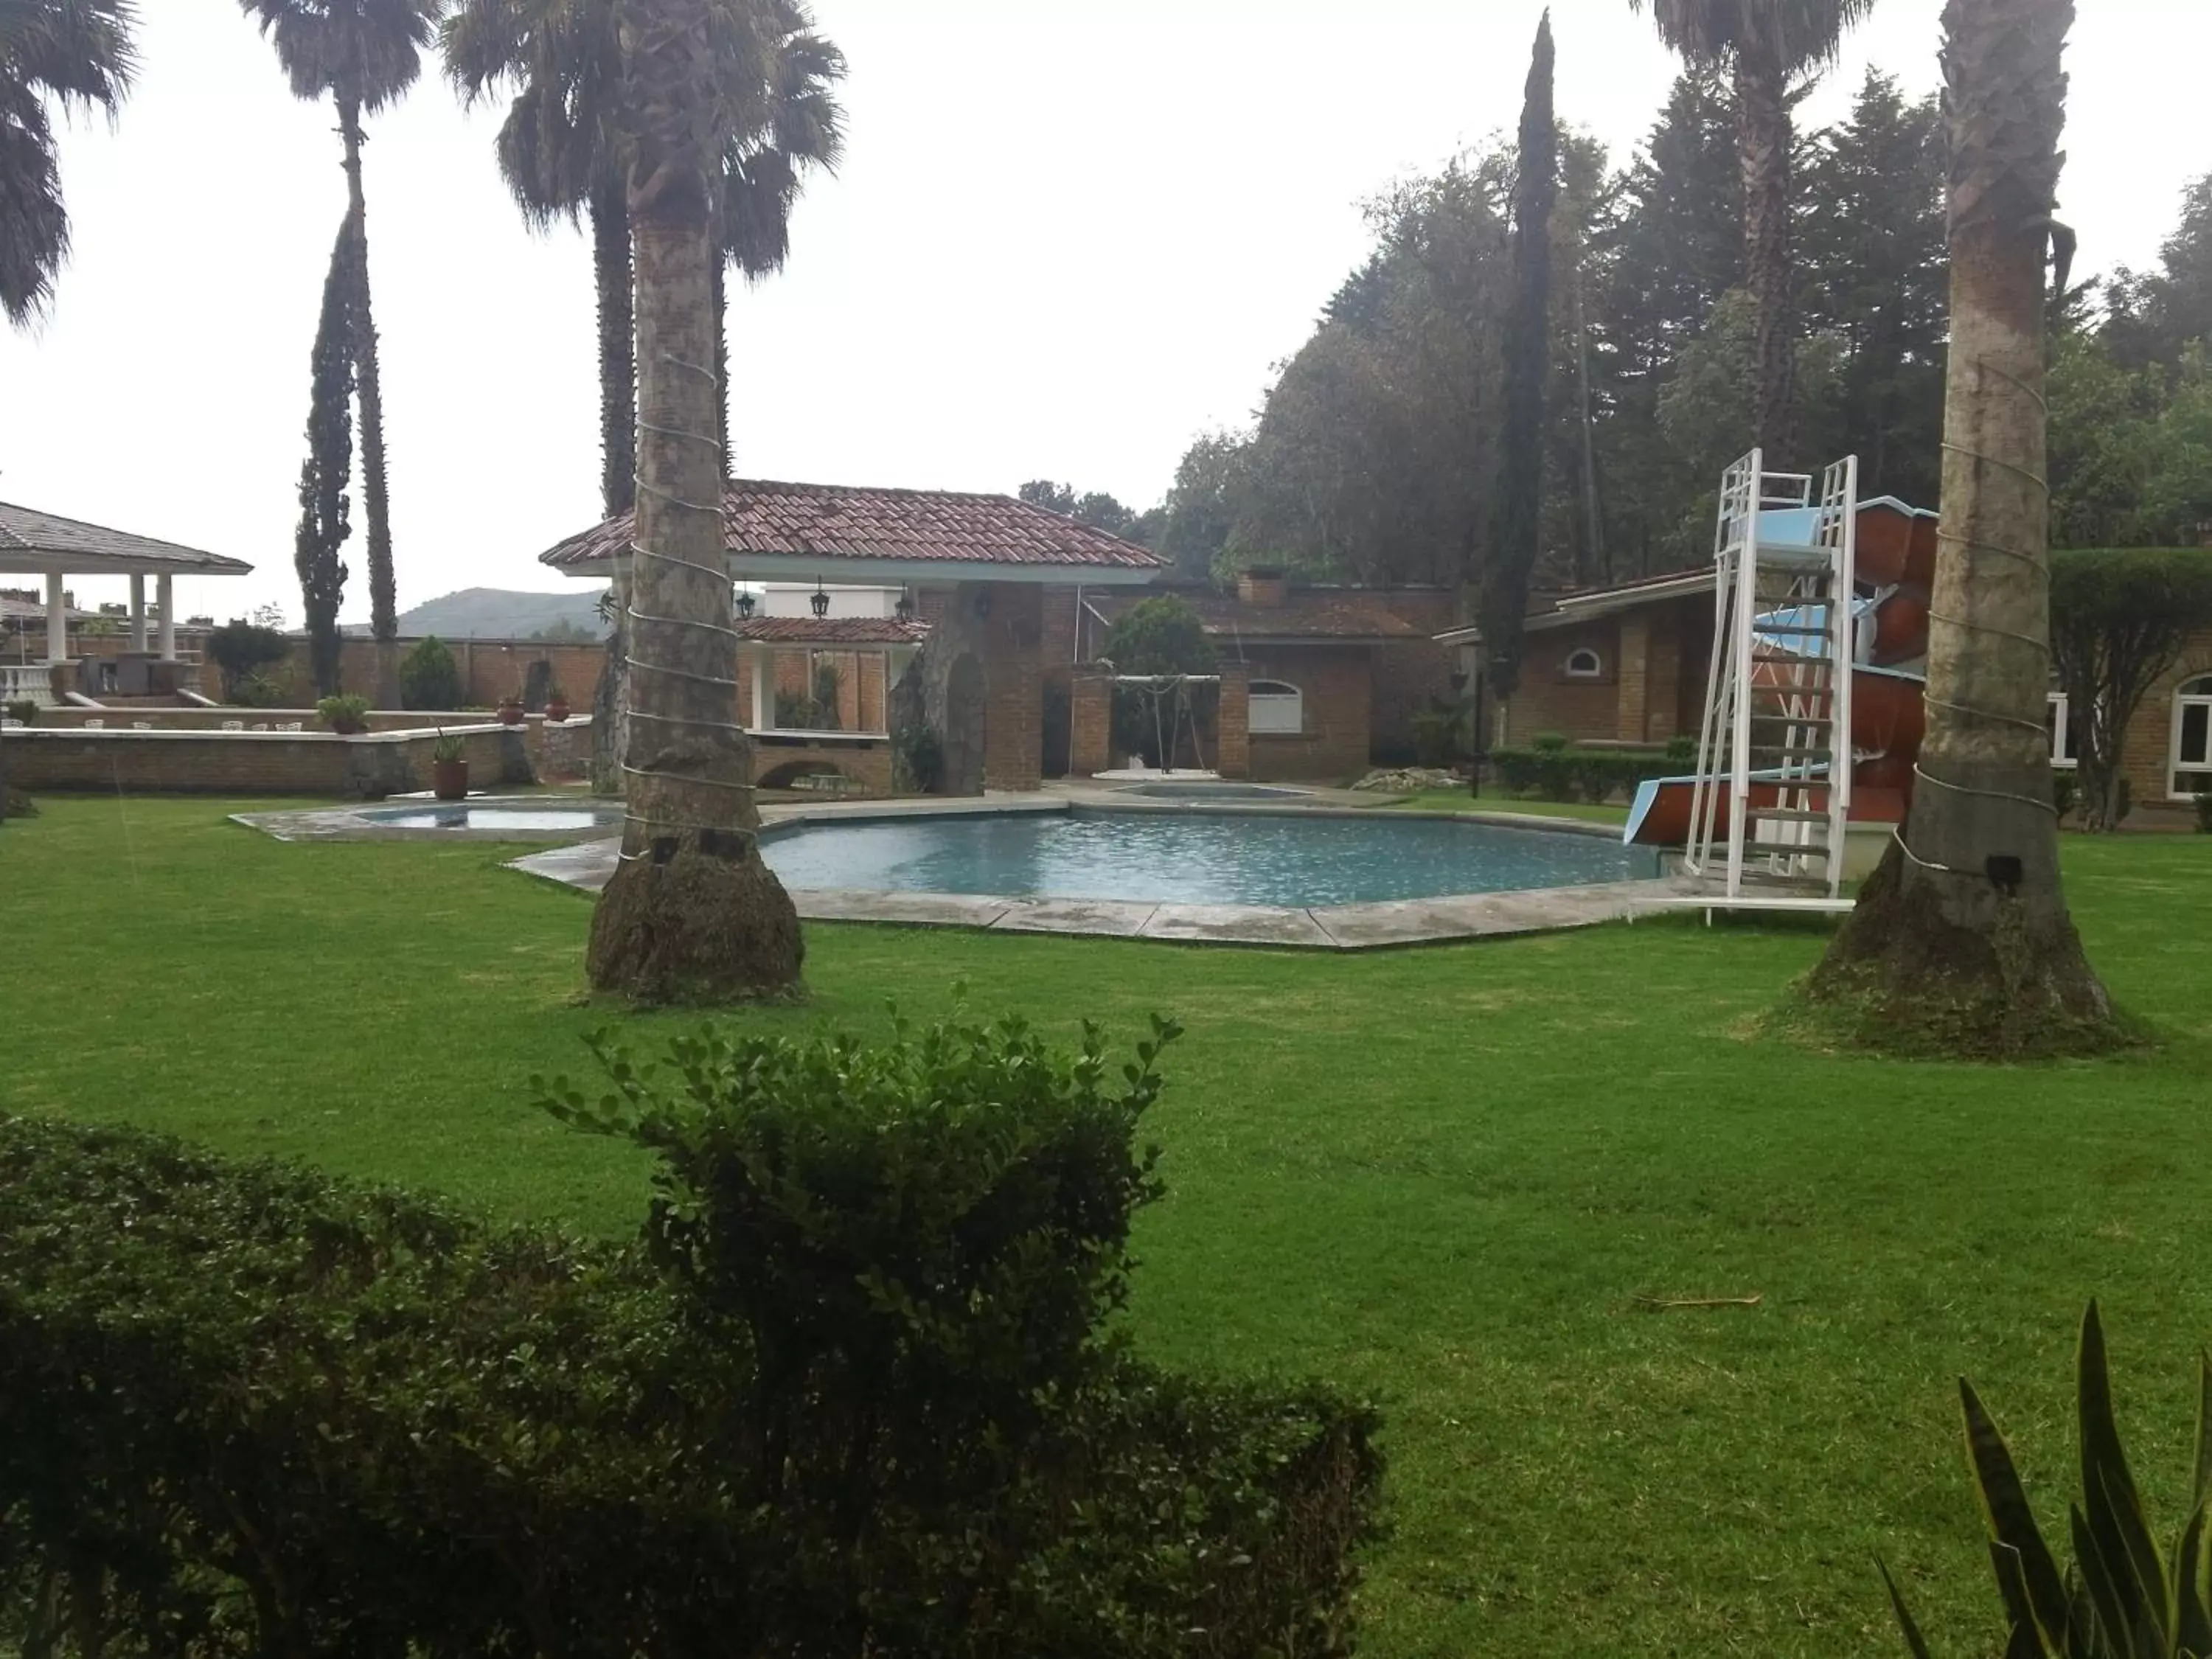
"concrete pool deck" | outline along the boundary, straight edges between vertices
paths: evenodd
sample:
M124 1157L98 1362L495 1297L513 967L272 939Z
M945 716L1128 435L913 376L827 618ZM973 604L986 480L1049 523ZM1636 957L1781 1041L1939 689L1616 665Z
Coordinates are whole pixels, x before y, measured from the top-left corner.
M1497 937L1587 926L1679 908L1690 887L1675 878L1656 878L1308 908L1013 896L848 889L793 890L793 904L803 920L948 927L1010 933L1053 933L1169 941L1351 951ZM1194 811L1366 817L1374 800L1340 791L1316 791L1328 804L1180 802L1121 796L1108 787L1080 787L1037 794L967 799L779 804L762 808L763 827L884 818L1055 813L1079 805L1173 813ZM617 866L619 842L605 838L555 848L510 861L507 867L589 892L603 888ZM1619 832L1606 826L1513 814L1468 813L1453 818L1613 837Z

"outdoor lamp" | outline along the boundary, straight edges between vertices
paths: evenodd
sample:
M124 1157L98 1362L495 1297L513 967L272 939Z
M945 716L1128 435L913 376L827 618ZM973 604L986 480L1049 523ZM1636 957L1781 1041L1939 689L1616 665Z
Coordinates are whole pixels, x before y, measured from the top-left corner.
M894 606L896 617L902 623L913 621L915 607L910 592L902 591Z
M738 617L741 621L749 619L752 617L756 605L756 596L749 590L740 590L735 597L735 607Z
M809 602L813 616L817 619L825 617L830 608L830 598L821 586L817 578L817 590L811 597Z

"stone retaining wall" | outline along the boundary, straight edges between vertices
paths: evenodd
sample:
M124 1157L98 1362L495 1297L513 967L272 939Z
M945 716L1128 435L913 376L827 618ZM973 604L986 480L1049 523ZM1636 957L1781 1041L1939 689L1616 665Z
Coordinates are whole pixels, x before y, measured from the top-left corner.
M428 788L437 731L423 729L345 737L326 732L264 732L169 729L70 729L42 726L9 730L4 735L6 775L10 785L30 791L94 790L110 793L267 793L368 799ZM463 742L474 788L506 787L537 781L524 730L495 724L447 727Z

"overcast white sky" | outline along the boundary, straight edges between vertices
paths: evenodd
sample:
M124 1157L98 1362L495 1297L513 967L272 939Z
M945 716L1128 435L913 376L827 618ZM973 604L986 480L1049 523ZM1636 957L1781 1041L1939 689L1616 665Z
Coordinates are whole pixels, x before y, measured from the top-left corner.
M821 24L848 52L849 160L799 206L788 271L732 301L733 422L740 473L817 482L1002 490L1043 475L1151 504L1194 433L1243 421L1365 243L1358 204L1391 179L1515 124L1537 4L1492 0L817 0ZM230 0L142 0L143 74L116 128L79 121L62 155L76 246L50 320L29 333L0 332L0 498L237 556L258 565L251 579L184 583L179 605L228 617L267 599L301 612L290 562L311 331L343 190L330 111L291 100L266 46ZM558 589L535 555L598 517L595 376L589 262L580 234L528 234L495 173L492 111L465 117L434 74L373 126L367 164L374 288L383 350L397 574L402 607L469 585ZM2203 67L2212 61L2212 0L2083 0L2073 43L2063 212L2081 234L2080 270L2147 262L2172 222L2184 183L2212 167ZM1623 155L1648 129L1675 66L1622 0L1556 0L1559 111ZM1939 0L1880 0L1804 117L1827 119L1871 61L1921 93L1935 86ZM357 507L344 618L366 619Z

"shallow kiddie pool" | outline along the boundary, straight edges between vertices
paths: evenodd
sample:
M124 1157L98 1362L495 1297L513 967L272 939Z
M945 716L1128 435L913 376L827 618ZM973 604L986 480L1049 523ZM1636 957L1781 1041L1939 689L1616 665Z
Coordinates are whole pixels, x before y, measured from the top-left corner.
M1660 873L1656 853L1603 836L1358 812L1121 811L1080 808L1063 813L922 817L772 828L763 837L763 855L787 887L1231 905L1309 908L1650 878Z
M385 829L465 832L529 831L586 831L599 827L620 825L623 814L621 806L564 808L458 804L362 810L354 815L368 823Z

